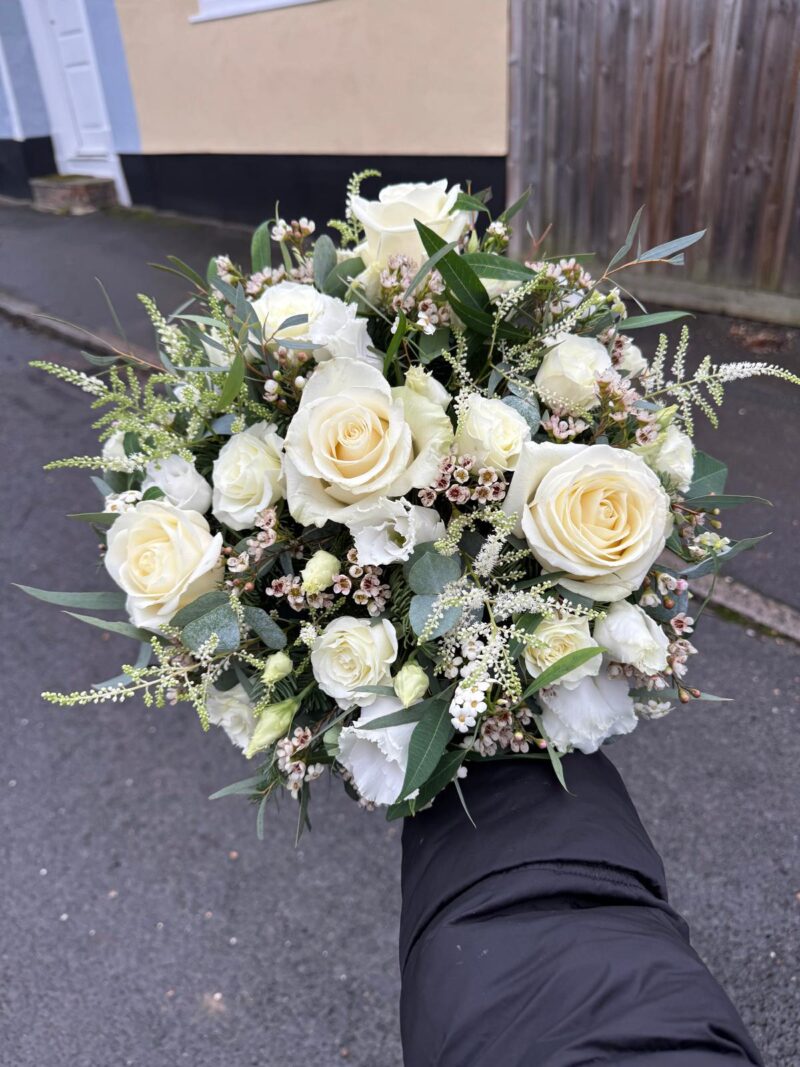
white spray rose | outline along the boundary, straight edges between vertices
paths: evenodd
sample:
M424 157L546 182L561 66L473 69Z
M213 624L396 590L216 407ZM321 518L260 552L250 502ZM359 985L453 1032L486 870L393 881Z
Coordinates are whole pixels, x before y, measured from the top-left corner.
M524 657L526 668L533 679L546 669L568 654L586 648L597 647L598 642L591 637L588 619L565 616L561 618L543 619L534 632L534 637L545 644L541 645L531 642L525 649ZM599 654L557 679L560 687L573 688L585 677L598 675L602 659Z
M639 347L632 343L627 343L617 364L619 370L627 373L630 378L634 378L647 369L647 362Z
M669 498L656 476L637 454L605 445L554 444L529 442L525 443L503 507L508 514L517 514L516 535L525 537L535 557L545 569L567 572L560 584L572 591L598 601L611 602L623 599L638 587L664 546L672 525Z
M314 286L287 281L269 287L252 303L266 339L274 338L274 343L279 345L282 339L318 346L312 350L315 360L320 363L334 358L345 357L367 361L378 368L382 365L380 357L369 351L370 342L366 319L357 317L357 306L319 292ZM281 329L282 324L289 318L305 315L308 320Z
M365 230L365 245L358 250L366 266L374 264L384 267L392 255L405 255L420 265L428 258L415 225L417 219L435 232L446 242L457 240L469 226L471 216L465 211L451 211L461 190L457 184L448 190L446 179L431 183L403 183L384 187L379 193L377 202L358 196L352 199L352 211Z
M198 512L178 509L167 501L143 501L115 520L108 532L105 565L111 577L127 594L126 608L135 625L157 631L183 607L201 595L214 589L220 580L224 569L221 560L222 534L212 536L207 521Z
M638 606L625 601L619 601L609 608L605 617L595 623L594 638L606 651L611 660L632 666L645 675L654 675L667 668L668 639L662 627Z
M303 588L306 592L313 595L329 588L333 583L334 579L341 569L340 561L332 554L324 550L318 550L310 559L301 572Z
M432 373L425 370L421 367L415 365L408 369L405 376L405 386L411 391L420 395L430 401L439 404L443 409L447 409L452 399L451 395L447 389L435 379Z
M415 727L413 723L372 730L364 729L369 722L402 709L402 703L391 697L378 697L370 708L364 708L356 721L341 731L338 742L338 761L352 774L355 787L363 798L375 804L388 805L397 801L405 779L410 739Z
M322 526L329 520L345 524L358 515L351 505L368 503L382 497L399 497L433 482L442 456L448 453L453 431L448 416L439 405L405 387L392 390L382 373L359 361L342 358L320 365L304 388L298 410L287 429L284 466L288 509L299 524Z
M282 461L281 455L283 440L275 431L275 425L260 422L231 437L222 448L213 466L213 514L221 522L237 531L251 528L258 513L281 498L283 494Z
M446 530L445 524L435 510L411 504L406 499L394 500L380 498L370 504L352 506L348 527L353 538L360 564L378 566L406 560L418 545L435 541L445 536Z
M536 694L542 710L542 725L547 736L560 752L573 747L586 754L596 752L602 743L612 736L630 733L638 724L633 702L624 679L611 679L603 671L598 676L585 678L572 688L559 685Z
M653 444L633 448L656 473L663 475L678 491L685 492L690 486L694 471L694 448L691 438L672 422Z
M221 726L232 743L244 751L249 744L255 725L253 706L243 686L238 683L230 689L223 691L212 686L207 690L206 707L209 722L214 725Z
M396 695L406 709L423 698L428 689L429 681L427 674L420 665L414 662L407 662L398 672L392 680Z
M313 674L322 691L336 700L340 707L347 708L354 704L364 706L373 704L377 694L360 691L361 686L391 685L390 668L397 655L397 636L393 625L386 619L373 621L342 615L329 623L315 641L310 656Z
M176 507L205 513L211 504L212 492L207 481L197 471L194 465L179 455L173 455L166 458L150 461L146 467L146 474L142 484L142 491L146 492L150 487L157 487L163 492L166 499Z
M486 398L474 392L468 397L465 408L461 416L454 444L456 453L474 456L480 465L486 465L502 471L515 470L522 446L531 436L530 427L521 414L498 398Z
M595 407L598 402L595 385L597 377L612 365L607 349L595 339L567 334L559 334L553 347L545 354L535 378L535 383L545 400L551 402L568 413L577 414Z

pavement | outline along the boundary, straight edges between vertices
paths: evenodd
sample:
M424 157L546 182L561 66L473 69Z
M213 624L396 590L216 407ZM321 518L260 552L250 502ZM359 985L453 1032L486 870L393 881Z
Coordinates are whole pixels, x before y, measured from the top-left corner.
M116 674L130 643L90 629L11 589L0 601L0 668L3 684L0 789L4 851L0 887L0 1060L19 1067L214 1067L297 1064L401 1067L397 1024L400 829L362 811L335 788L311 809L313 832L293 848L295 810L289 802L269 814L265 841L256 840L253 812L239 798L208 802L208 794L247 773L241 758L218 730L205 736L189 708L147 710L138 704L56 709L39 701L41 690L80 688ZM692 679L705 690L734 696L732 703L697 705L647 725L609 748L665 861L673 902L689 921L695 945L737 1005L771 1067L796 1067L800 1059L800 877L798 763L799 646L708 612L698 638L704 656ZM77 351L55 339L0 319L0 371L6 415L0 424L2 560L7 579L54 589L102 588L92 574L92 533L62 516L96 506L95 490L81 472L41 472L48 458L92 450L85 398L26 367L32 357L78 364ZM94 277L102 276L132 342L148 345L151 331L132 294L147 291L169 308L182 301L182 283L143 265L173 253L200 268L218 250L243 259L248 240L241 230L138 213L56 218L0 203L0 291L89 328L113 329ZM765 379L742 384L726 404L713 451L737 466L731 490L771 496L775 509L751 513L747 532L775 529L768 550L744 556L735 576L765 595L800 608L796 563L797 396ZM699 350L727 359L762 358L798 368L797 334L700 315L693 324Z

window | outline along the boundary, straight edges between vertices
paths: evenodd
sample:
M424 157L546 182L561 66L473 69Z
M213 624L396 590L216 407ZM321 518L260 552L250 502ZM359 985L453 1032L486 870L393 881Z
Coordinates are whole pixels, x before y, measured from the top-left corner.
M190 18L190 22L201 22L249 14L261 11L317 2L320 0L198 0L198 13Z

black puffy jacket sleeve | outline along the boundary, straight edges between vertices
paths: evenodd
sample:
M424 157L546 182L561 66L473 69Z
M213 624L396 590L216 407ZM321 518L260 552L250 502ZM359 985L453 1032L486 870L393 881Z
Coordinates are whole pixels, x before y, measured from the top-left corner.
M564 760L569 794L561 788L546 760L473 763L461 787L476 829L470 823L452 786L427 811L405 821L403 836L402 907L400 957L402 973L401 1023L405 1067L584 1067L599 1064L627 1067L731 1067L762 1062L733 1005L690 946L686 924L668 905L663 867L616 770L604 755L572 755Z

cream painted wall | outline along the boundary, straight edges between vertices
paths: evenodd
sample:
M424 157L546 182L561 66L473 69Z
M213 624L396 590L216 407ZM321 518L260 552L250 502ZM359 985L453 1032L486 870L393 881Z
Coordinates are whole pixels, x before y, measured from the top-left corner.
M507 135L507 0L332 0L203 23L188 22L197 9L197 0L116 0L129 68L144 153L195 153L505 155Z

